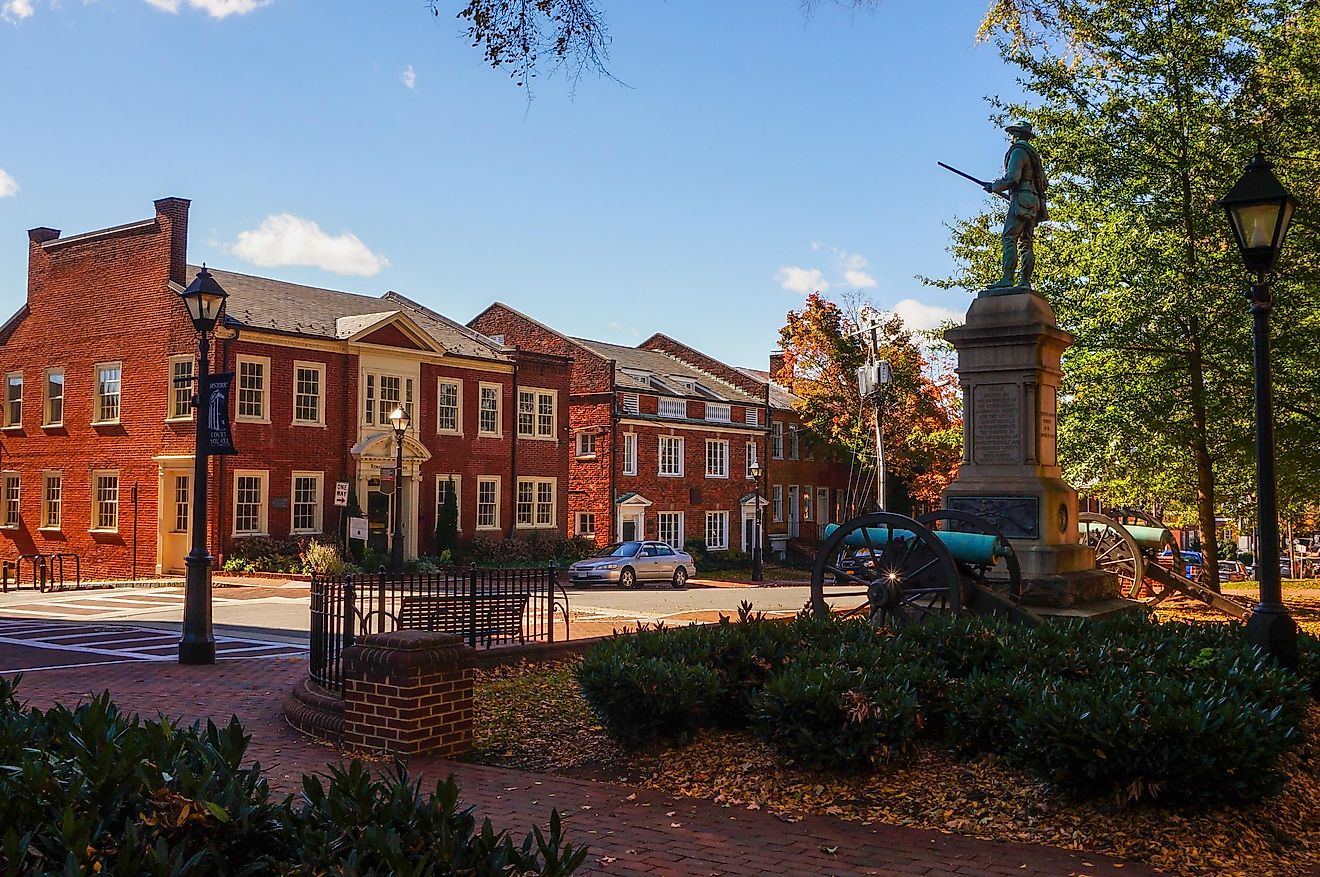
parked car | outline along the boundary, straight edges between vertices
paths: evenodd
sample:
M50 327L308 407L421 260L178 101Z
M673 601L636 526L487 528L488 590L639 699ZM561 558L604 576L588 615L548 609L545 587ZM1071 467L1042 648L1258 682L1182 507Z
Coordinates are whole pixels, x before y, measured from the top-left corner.
M1233 582L1244 581L1248 578L1248 573L1244 564L1239 561L1226 561L1218 562L1219 576L1221 582Z
M1188 579L1194 580L1198 577L1204 562L1202 554L1197 551L1181 550L1180 555L1184 565L1183 576ZM1165 549L1158 557L1158 561L1164 566L1172 568L1173 564L1173 555L1169 549Z
M571 585L590 586L598 583L615 584L622 588L631 588L644 581L668 581L676 588L683 588L696 569L692 555L676 549L666 543L657 541L626 541L606 546L591 557L574 563L569 567L569 581Z

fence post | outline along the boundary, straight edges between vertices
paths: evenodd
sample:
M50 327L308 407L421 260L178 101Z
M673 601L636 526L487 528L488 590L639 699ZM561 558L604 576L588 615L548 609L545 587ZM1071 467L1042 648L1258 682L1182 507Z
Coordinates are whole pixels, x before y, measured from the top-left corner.
M558 567L553 559L548 563L547 602L548 642L554 643L555 610L555 595Z
M353 574L349 574L344 577L343 591L342 625L343 647L346 648L354 643L356 634L355 625L355 580Z
M477 563L472 561L469 568L469 618L468 645L475 649L477 626L477 600L478 572Z

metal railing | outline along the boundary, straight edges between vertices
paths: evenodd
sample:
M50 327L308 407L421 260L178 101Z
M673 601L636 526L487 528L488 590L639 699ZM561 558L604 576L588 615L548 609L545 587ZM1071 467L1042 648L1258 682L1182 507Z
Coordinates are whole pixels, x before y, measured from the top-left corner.
M58 553L36 553L20 555L17 561L4 561L0 566L0 593L27 587L44 593L66 590L77 590L83 587L80 558L77 554L62 552ZM26 567L27 581L23 580ZM68 576L72 567L72 579Z
M314 682L336 690L342 690L342 652L361 635L407 629L429 630L460 635L474 648L539 641L554 642L556 613L562 620L563 639L568 639L569 611L567 592L557 583L558 570L554 565L528 569L486 569L453 567L433 573L395 575L382 572L331 577L313 575L310 588L310 675Z

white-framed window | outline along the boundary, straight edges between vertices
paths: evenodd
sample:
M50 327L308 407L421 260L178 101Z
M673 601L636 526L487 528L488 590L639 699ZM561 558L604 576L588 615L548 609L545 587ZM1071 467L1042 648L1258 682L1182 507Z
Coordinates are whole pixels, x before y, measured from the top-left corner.
M4 416L4 428L16 428L21 426L22 415L23 375L20 371L8 373L6 379Z
M47 426L63 426L63 411L65 376L64 368L52 368L45 371L45 382L43 424Z
M293 382L294 386L293 405L293 423L297 425L324 425L325 363L295 361L293 365Z
M715 422L731 422L732 418L732 405L707 402L705 406L705 420Z
M518 393L518 436L546 439L555 439L556 401L557 391L532 388L519 388Z
M725 440L706 440L706 478L727 478L729 473L729 442Z
M267 533L267 487L268 473L263 470L236 470L234 474L233 503L233 535L254 535Z
M687 418L687 403L685 399L680 399L661 397L658 402L658 413L660 417L683 418Z
M62 471L45 471L43 475L43 491L40 529L59 530L61 526L62 496Z
M771 455L773 459L783 459L784 455L783 429L784 423L775 421L772 425L771 442Z
M496 476L479 476L477 480L476 505L476 529L481 530L499 529L500 478Z
M810 521L813 517L813 509L814 489L812 485L807 485L803 487L804 503L801 518L804 521Z
M578 512L575 516L574 532L576 536L590 537L594 537L595 533L595 514L590 512Z
M707 550L728 550L728 535L729 513L725 511L707 511L706 516L706 544Z
M498 384L481 383L479 387L479 413L478 434L485 436L501 436L501 403L502 387Z
M746 442L745 465L745 474L747 479L753 480L754 476L752 472L753 465L757 462L758 456L758 445L754 442Z
M636 475L638 470L638 442L636 433L624 433L623 438L623 448L622 471L623 475Z
M684 543L684 513L680 511L657 512L658 530L659 541L665 542L675 549L682 550Z
M579 458L595 459L596 455L596 436L595 432L589 431L577 433L575 439L576 444L575 451L575 456Z
M122 382L122 364L118 362L100 363L95 366L97 378L96 387L95 424L118 423L120 417Z
M322 496L323 472L302 472L296 471L292 473L291 496L291 533L299 534L322 533Z
M800 453L800 446L799 429L796 423L788 426L788 442L789 440L788 455L789 459L794 460L799 459Z
M659 436L659 459L658 472L659 476L681 477L684 473L684 438L677 436Z
M540 528L553 527L555 523L555 507L556 479L530 478L519 478L517 484L516 507L516 526L523 528Z
M0 517L0 528L12 529L20 526L20 477L18 472L6 471L0 477L3 487L3 513Z
M783 486L779 484L772 485L772 497L773 521L778 523L783 521Z
M639 394L633 393L626 393L622 395L622 409L624 413L636 415L640 412L640 399Z
M175 477L174 518L173 533L184 533L189 532L190 526L191 493L190 489L191 476L184 474Z
M456 513L456 528L461 532L462 523L461 478L461 474L443 474L437 476L436 503L436 520L439 521L445 499L449 491L453 489Z
M170 385L168 389L169 408L166 420L191 420L194 416L194 410L192 405L195 375L195 357L191 354L182 354L169 356L169 365Z
M93 530L112 532L118 530L119 516L119 473L113 469L106 471L93 471L92 476L92 512L91 521Z
M437 397L437 432L451 434L461 434L462 428L461 410L462 382L458 380L442 378L438 380Z
M414 385L413 378L399 375L371 372L363 372L364 425L386 427L390 426L389 416L401 405L415 424L414 397Z
M237 421L269 423L269 407L268 403L269 389L270 358L239 355L236 359L236 400L235 417Z
M760 420L759 415L759 409L748 407L745 412L745 422L750 425L759 425Z

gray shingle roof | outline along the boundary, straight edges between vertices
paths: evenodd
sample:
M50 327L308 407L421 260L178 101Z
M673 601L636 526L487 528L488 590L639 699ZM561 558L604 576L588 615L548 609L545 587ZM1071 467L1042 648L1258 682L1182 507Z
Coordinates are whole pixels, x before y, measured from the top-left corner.
M377 297L301 285L283 281L210 268L210 272L229 294L226 306L226 318L249 328L340 340L371 324L370 315L384 320L391 313L402 312L433 340L450 353L477 358L506 360L511 358L502 345L393 291ZM190 278L198 269L191 265L188 270Z
M676 396L699 398L709 398L713 401L762 404L762 400L711 374L696 368L664 352L612 344L579 338L571 339L605 358L614 360L616 364L615 382L619 387ZM713 393L710 397L697 390L687 390L674 377L694 381ZM648 378L630 374L625 369L647 373Z
M772 408L784 410L790 410L799 398L786 388L772 381L768 371L738 367L738 371L754 379L769 385L769 400Z

